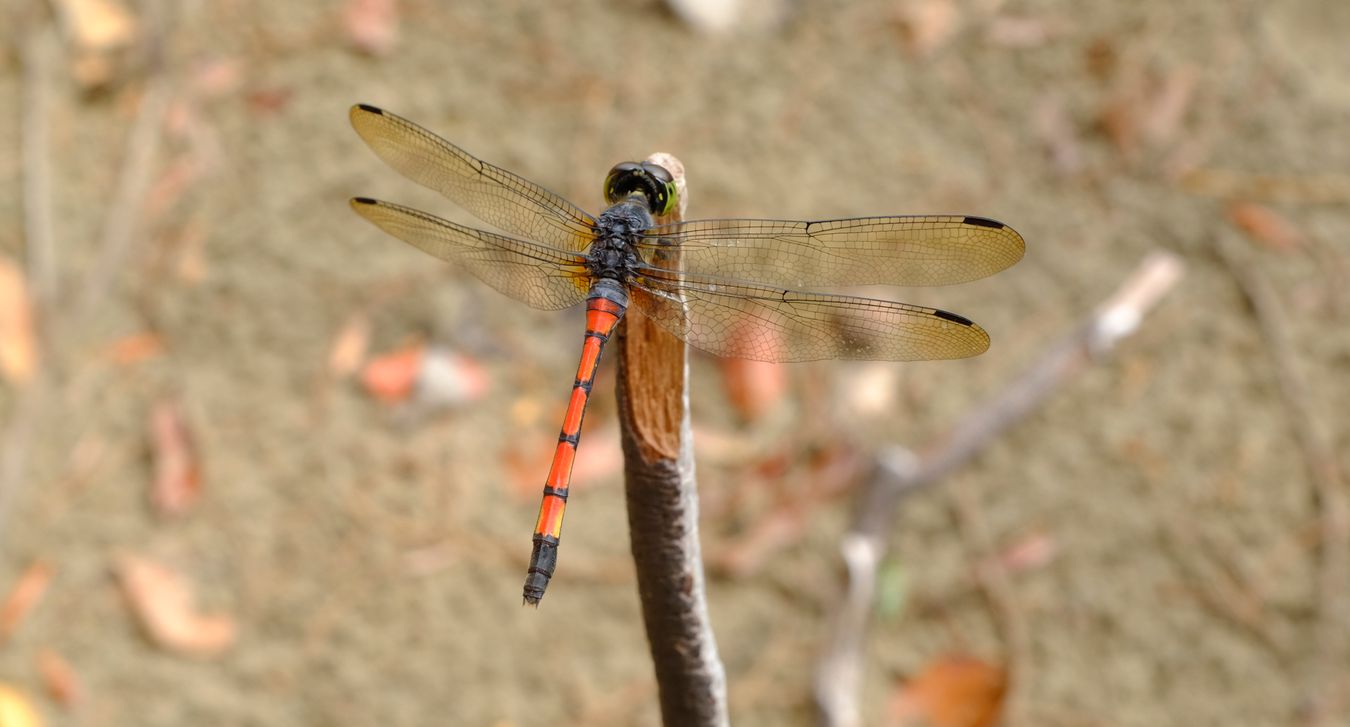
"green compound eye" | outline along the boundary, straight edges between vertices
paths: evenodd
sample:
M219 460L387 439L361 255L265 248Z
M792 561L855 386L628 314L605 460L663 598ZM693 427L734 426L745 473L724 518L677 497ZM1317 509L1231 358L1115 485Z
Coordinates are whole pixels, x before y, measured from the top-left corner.
M674 181L669 181L664 184L664 188L662 196L665 202L664 206L656 213L656 216L663 216L671 214L677 210L679 202L678 193L678 188Z
M650 195L654 215L659 217L669 214L675 210L678 204L678 189L669 171L654 163L644 162L641 166L653 183L654 193Z
M604 184L604 196L608 204L615 204L633 189L632 183L634 176L641 174L641 166L633 162L625 162L616 165L608 172Z

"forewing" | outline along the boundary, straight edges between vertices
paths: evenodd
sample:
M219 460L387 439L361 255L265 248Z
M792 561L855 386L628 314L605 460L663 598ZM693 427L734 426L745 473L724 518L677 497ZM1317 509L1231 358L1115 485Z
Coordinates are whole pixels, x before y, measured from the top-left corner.
M594 218L562 197L510 172L482 161L414 123L376 107L361 104L352 107L349 114L353 128L381 159L408 178L439 192L463 207L479 219L513 234L566 250L583 250L593 239Z
M350 205L356 212L386 232L438 258L461 265L478 278L500 292L540 309L553 310L571 306L585 299L590 284L583 255L458 225L417 210L368 198L353 198Z
M751 283L674 272L644 266L631 280L632 306L687 343L714 355L777 362L787 362L832 359L891 360L902 361L962 358L977 355L988 349L989 337L983 329L966 318L940 310L881 300L771 288Z
M642 244L644 261L659 265L653 256L663 244L678 244L684 271L789 288L812 288L877 284L911 286L948 285L986 277L1017 262L1023 256L1025 245L1021 235L1001 222L980 217L922 215L806 221L740 219L693 220L649 229Z

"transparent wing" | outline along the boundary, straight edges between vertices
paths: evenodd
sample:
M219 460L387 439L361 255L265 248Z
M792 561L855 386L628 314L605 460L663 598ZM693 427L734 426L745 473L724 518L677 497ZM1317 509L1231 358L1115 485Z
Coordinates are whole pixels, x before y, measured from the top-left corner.
M590 279L585 267L585 257L579 254L458 225L411 208L366 198L353 198L350 205L356 212L386 232L440 259L460 264L475 276L500 292L540 309L553 310L569 307L586 299Z
M440 193L463 207L479 219L513 234L566 250L582 250L593 240L594 218L562 197L512 173L482 161L425 129L396 115L372 106L361 104L352 107L348 115L354 129L379 157L406 177Z
M663 245L677 244L683 271L790 288L811 288L879 284L911 286L948 285L983 278L1012 265L1023 256L1025 244L1019 233L1002 223L982 217L925 215L862 218L816 221L737 219L697 220L655 227L647 231L641 247L644 261L659 265L655 256Z
M643 266L630 282L632 306L690 345L719 356L783 362L835 359L892 360L903 361L965 358L987 351L990 339L982 328L961 316L934 309L875 299L788 290Z

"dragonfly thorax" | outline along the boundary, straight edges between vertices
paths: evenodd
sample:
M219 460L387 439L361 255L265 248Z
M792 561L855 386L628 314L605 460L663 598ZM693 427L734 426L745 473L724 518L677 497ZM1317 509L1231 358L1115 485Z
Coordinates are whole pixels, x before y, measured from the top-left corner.
M625 283L639 260L636 250L636 244L641 235L654 224L645 199L639 195L635 195L606 209L598 218L595 227L596 237L588 252L587 266L591 274L599 278L613 278Z

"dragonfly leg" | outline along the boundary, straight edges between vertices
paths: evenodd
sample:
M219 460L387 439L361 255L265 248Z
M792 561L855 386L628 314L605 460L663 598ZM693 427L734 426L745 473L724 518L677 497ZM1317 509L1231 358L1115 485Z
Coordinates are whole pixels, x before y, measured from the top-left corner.
M587 299L586 329L579 366L552 463L545 484L539 516L534 530L532 554L523 593L524 603L537 606L554 572L561 528L581 426L597 368L605 344L626 310L628 301L627 293L621 284L613 280L602 278L593 284Z

